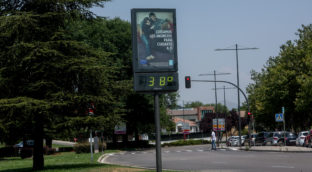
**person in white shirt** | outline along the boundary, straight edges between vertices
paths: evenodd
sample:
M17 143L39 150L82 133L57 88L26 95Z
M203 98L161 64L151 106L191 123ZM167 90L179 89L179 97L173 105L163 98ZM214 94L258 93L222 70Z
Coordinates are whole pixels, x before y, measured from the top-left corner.
M216 136L214 131L212 130L211 136L211 140L212 146L211 148L212 150L216 150Z

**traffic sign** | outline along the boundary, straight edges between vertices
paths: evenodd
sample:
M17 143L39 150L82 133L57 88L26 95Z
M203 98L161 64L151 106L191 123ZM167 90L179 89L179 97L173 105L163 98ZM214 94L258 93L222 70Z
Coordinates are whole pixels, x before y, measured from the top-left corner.
M218 122L217 121L217 119L213 119L213 130L215 131L219 130L217 131L225 131L225 119L223 118L218 118ZM217 128L217 123L218 123L218 127Z
M188 129L184 129L183 132L183 134L189 134L190 132L190 130Z
M279 114L275 114L275 121L278 122L283 122L283 113L277 113Z

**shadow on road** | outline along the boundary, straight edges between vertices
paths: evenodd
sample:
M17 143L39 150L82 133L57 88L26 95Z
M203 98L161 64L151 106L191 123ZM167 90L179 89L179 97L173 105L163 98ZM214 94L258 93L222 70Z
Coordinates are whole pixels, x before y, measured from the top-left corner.
M82 170L86 168L91 168L100 167L109 166L111 165L100 164L83 163L79 164L74 164L56 165L46 165L43 171L48 170L64 170L64 171L68 170L68 171L77 169ZM32 168L19 168L15 169L1 170L1 172L28 172L32 171Z

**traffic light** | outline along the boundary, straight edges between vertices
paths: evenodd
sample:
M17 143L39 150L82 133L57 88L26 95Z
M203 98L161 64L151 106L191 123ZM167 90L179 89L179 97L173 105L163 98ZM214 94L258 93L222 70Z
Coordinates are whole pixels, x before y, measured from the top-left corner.
M191 77L189 76L185 76L185 87L187 88L191 88Z
M248 116L251 116L252 115L251 112L248 112Z

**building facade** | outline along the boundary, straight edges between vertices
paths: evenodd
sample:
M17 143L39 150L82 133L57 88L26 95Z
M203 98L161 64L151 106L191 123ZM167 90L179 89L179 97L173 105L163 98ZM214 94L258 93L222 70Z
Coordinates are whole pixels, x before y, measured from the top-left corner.
M192 108L188 108L176 109L170 110L172 109L167 109L167 113L170 117L171 115L172 120L176 125L176 132L179 133L183 132L183 129L189 129L191 133L192 132L198 132L200 131L199 127L199 123L202 119L204 116L204 114L210 113L214 113L215 111L213 106L200 106L202 107Z

